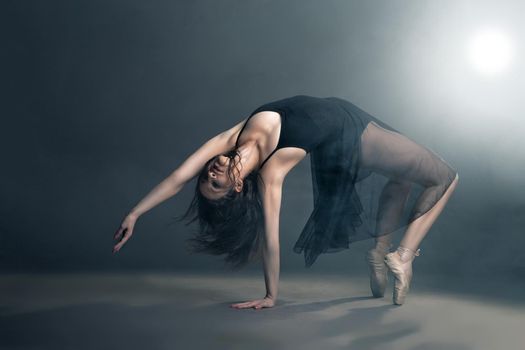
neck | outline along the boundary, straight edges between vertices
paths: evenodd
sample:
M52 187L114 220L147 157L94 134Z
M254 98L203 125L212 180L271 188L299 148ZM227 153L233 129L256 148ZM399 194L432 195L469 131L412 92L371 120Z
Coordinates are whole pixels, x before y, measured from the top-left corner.
M240 154L240 163L242 168L240 174L243 179L250 173L259 166L260 156L257 145L255 140L251 140L253 141L248 141L239 146L237 150Z

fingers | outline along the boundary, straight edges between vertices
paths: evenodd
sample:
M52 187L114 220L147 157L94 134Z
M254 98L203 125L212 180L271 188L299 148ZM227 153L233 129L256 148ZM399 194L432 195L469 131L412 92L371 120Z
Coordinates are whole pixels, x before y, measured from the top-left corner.
M119 241L113 248L113 253L118 252L121 248L129 239L132 235L134 227L136 221L136 217L132 215L127 215L123 220L114 235L114 240Z
M132 231L128 229L126 229L126 234L125 232L124 236L120 242L114 246L113 250L113 254L114 253L118 252L121 248L129 239L132 235Z
M114 235L114 238L115 240L120 238L121 237L124 230L124 227L122 226L120 226Z
M269 307L270 306L265 303L265 300L254 300L256 301L252 301L234 304L231 305L232 308L242 309L247 308L252 308L252 307L257 310L265 307Z
M232 307L237 308L245 308L252 307L255 302L251 301L253 302L248 302L233 304Z

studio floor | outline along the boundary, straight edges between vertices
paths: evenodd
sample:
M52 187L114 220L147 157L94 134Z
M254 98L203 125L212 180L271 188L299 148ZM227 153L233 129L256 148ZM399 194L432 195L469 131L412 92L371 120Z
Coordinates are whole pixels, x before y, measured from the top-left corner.
M392 305L392 285L388 287L386 297L377 299L370 296L367 277L346 277L339 275L298 275L281 273L278 301L276 307L259 310L229 308L230 304L264 296L264 280L261 275L253 276L233 274L213 275L172 273L82 274L3 274L0 278L0 349L98 349L149 349L362 349L417 350L428 349L467 350L522 349L525 342L525 304L516 299L490 298L463 292L454 293L438 288L424 288L423 280L414 281L404 306Z

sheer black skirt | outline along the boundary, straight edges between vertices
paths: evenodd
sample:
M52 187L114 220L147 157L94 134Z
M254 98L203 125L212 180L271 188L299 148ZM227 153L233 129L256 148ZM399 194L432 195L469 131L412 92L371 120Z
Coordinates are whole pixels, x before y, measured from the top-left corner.
M360 240L372 238L402 230L412 222L430 210L444 194L457 175L457 170L452 167L437 154L412 140L380 120L372 116L346 100L333 97L328 98L338 103L345 116L343 125L338 136L324 142L310 153L314 202L314 208L303 230L293 248L296 253L304 253L305 267L310 267L320 254L337 252L349 248L350 243Z

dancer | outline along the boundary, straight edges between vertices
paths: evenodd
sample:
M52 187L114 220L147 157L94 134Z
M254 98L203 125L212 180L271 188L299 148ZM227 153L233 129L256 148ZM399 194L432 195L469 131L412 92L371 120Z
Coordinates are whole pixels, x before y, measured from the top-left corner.
M230 305L236 308L255 308L274 307L277 298L280 265L279 222L283 180L291 169L310 153L313 196L313 210L293 248L295 253L304 253L305 267L310 267L320 254L341 251L355 241L373 238L376 245L366 253L373 297L383 297L388 283L388 270L394 275L393 303L399 305L404 303L412 277L412 262L420 253L419 245L447 203L459 180L458 172L433 151L415 142L387 124L342 98L298 95L263 104L256 109L242 122L210 139L140 201L124 219L114 235L116 242L113 251L117 253L132 235L134 226L139 216L180 191L186 183L197 177L195 195L186 213L180 219L199 222L199 231L191 240L193 251L225 255L225 261L236 269L262 256L267 295L261 299ZM406 230L396 251L391 251L394 232Z

